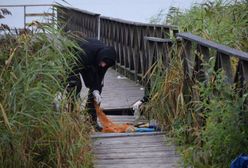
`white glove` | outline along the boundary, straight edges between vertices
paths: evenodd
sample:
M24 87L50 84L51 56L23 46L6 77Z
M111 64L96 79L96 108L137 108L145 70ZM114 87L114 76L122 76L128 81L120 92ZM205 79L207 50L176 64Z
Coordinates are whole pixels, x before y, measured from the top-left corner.
M132 108L135 112L136 111L138 110L140 106L143 102L139 100L138 102L137 100L137 102L133 104Z
M94 90L93 93L93 95L97 104L100 104L101 103L101 99L102 99L99 91L98 90Z
M132 107L134 111L134 116L135 120L138 120L140 116L140 111L139 107L141 106L143 102L139 100L140 101L138 101L135 103L134 104Z
M65 97L64 94L63 96L61 92L57 92L55 96L53 101L53 105L56 111L58 112L61 110L61 106L64 99L65 101Z

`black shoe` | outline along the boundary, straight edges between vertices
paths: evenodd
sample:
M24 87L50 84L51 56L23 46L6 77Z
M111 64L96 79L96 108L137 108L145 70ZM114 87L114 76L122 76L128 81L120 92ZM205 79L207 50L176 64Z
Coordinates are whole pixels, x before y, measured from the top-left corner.
M96 132L101 132L103 128L97 124L93 126L95 127L94 128Z

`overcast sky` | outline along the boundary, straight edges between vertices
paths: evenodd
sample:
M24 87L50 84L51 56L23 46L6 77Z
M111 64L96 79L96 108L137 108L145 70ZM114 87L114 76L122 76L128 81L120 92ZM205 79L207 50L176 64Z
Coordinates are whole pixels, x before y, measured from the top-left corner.
M165 14L171 6L178 7L182 9L189 9L193 3L200 3L205 1L203 0L66 0L70 5L66 4L66 5L93 12L98 13L104 16L114 17L131 21L144 22L149 22L151 17L157 15L162 9ZM8 8L12 12L12 16L7 16L6 19L0 19L0 23L5 23L13 27L13 26L18 27L22 27L24 21L23 8L19 7L14 8ZM34 3L34 0L0 0L0 5L21 4L48 4L56 2L52 0L36 0ZM27 12L31 12L35 11L38 12L42 10L49 10L46 8L41 8L35 7L37 8L27 8ZM64 4L62 0L58 0L57 2Z

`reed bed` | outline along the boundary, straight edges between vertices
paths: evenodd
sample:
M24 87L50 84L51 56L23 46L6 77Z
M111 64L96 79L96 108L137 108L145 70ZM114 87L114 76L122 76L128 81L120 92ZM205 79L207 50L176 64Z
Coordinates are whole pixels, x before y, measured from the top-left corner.
M210 80L200 81L193 79L189 79L185 83L185 77L181 56L181 48L175 45L171 54L170 66L166 70L159 60L152 67L150 79L153 83L150 93L151 101L145 106L145 113L150 116L153 116L159 123L162 129L166 131L174 140L178 146L183 158L183 167L189 166L202 168L209 167L230 167L231 161L236 157L242 153L247 153L248 149L248 134L247 119L248 115L247 98L247 82L244 86L244 93L240 95L235 84L227 84L222 70L214 70L215 60L215 55L210 51L211 58L202 64L205 68ZM248 3L244 0L230 0L226 1L218 0L213 1L207 1L202 4L195 4L189 11L180 11L179 9L172 7L167 17L165 22L170 24L179 25L180 31L187 31L205 38L214 41L248 52L248 36L247 32L248 10ZM232 59L233 71L238 60Z
M6 34L0 39L0 70L0 134L0 167L92 167L92 159L89 134L90 128L86 113L77 108L69 112L66 105L70 99L64 98L60 111L56 111L53 107L54 98L57 92L64 92L65 86L65 80L70 70L71 65L74 60L75 51L73 49L78 47L76 43L71 39L69 35L60 30L50 27L42 27L39 32L33 33L24 32L18 35Z

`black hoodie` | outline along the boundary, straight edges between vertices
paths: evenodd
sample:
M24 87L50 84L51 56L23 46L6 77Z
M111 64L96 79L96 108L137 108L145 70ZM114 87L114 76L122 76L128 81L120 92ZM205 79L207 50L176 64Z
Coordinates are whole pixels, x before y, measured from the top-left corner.
M115 48L106 46L105 44L98 40L89 38L90 39L85 39L84 41L79 43L80 47L84 50L78 54L78 61L76 65L77 66L73 68L74 74L74 75L81 74L83 78L86 87L90 89L91 90L98 90L101 92L103 86L103 82L104 76L108 68L114 65L115 64L116 56ZM104 60L106 59L107 66L104 68L99 67L99 65L100 61ZM77 92L79 92L80 91L78 87ZM76 79L79 80L79 78ZM76 81L79 82L81 81Z

